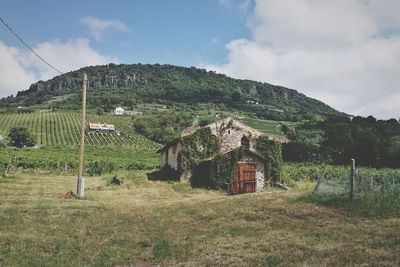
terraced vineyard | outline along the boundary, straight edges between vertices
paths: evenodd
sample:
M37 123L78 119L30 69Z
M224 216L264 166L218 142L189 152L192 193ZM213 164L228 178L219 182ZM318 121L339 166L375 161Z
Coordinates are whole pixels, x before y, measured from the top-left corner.
M263 133L269 135L273 135L282 136L283 134L280 128L280 123L276 121L267 120L261 119L251 118L245 117L247 118L242 118L241 121L251 127L258 130Z
M43 113L38 112L27 114L0 114L0 135L6 137L11 127L26 127L32 134L37 142L37 145L43 146L75 145L79 144L79 134L80 112L49 112ZM155 149L159 146L150 140L134 132L131 128L131 118L124 116L116 117L118 116L87 114L87 123L91 122L96 123L105 123L114 124L116 128L120 133L101 133L86 131L85 139L87 145L104 146L115 146L134 147L137 149Z

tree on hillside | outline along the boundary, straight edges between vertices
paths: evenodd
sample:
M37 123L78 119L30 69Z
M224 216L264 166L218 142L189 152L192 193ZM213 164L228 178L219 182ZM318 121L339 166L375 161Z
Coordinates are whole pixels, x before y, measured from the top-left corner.
M0 148L4 148L6 145L3 137L0 135Z
M35 141L34 139L27 129L28 128L17 127L13 127L15 128L11 128L9 133L8 136L9 141L9 145L12 146L19 148L26 147L31 147L35 145Z

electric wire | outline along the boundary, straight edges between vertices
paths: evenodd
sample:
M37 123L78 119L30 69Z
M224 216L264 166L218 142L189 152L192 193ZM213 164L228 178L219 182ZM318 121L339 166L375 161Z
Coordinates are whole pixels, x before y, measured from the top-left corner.
M10 32L18 38L20 42L21 42L34 54L43 62L50 67L56 71L60 74L64 74L60 70L53 66L44 59L29 46L14 30L0 17L0 21L7 27Z

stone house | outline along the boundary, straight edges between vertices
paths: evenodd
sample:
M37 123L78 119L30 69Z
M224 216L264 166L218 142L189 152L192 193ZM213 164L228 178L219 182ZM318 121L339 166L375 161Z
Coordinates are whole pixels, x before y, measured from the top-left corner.
M121 107L117 107L114 112L115 115L123 115L124 113L124 109Z
M194 186L218 187L217 175L215 173L215 165L214 158L219 157L224 159L228 162L234 162L235 168L233 177L226 178L232 183L228 186L231 193L250 192L255 192L262 191L264 187L265 167L265 158L258 153L255 148L256 141L262 134L262 133L232 118L226 118L202 127L198 126L189 127L181 132L181 137L165 145L164 147L157 151L160 155L160 165L162 169L169 166L173 170L179 173L179 180L189 182ZM217 151L212 152L210 139L213 139L218 145ZM210 135L199 139L199 134L206 129ZM196 158L188 153L194 150L200 155ZM189 145L195 146L189 149L185 147ZM196 141L190 140L193 137L197 137Z
M265 166L266 161L264 157L254 151L240 148L235 149L220 155L221 158L228 162L235 161L234 174L231 178L231 184L225 187L223 186L217 186L218 182L217 183L218 174L215 173L215 158L203 160L193 171L190 182L193 187L207 187L214 188L218 187L233 194L242 193L260 192L264 189L265 181ZM240 152L240 156L237 157L238 152Z

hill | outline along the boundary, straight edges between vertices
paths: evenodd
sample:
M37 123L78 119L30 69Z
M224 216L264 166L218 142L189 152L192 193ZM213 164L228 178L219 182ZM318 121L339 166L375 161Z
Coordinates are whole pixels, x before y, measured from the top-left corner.
M292 89L254 81L234 79L224 75L202 69L181 67L169 65L144 65L140 64L124 65L109 64L109 65L87 67L61 75L47 81L40 81L31 85L28 90L18 92L17 96L0 99L0 107L10 107L40 105L62 108L78 109L82 74L87 72L89 80L88 106L92 108L101 108L106 112L118 105L129 107L134 107L141 103L157 103L174 105L178 104L194 107L198 104L215 104L222 108L227 108L247 112L253 115L266 119L295 121L312 118L316 116L328 117L342 114L322 102L308 97Z

